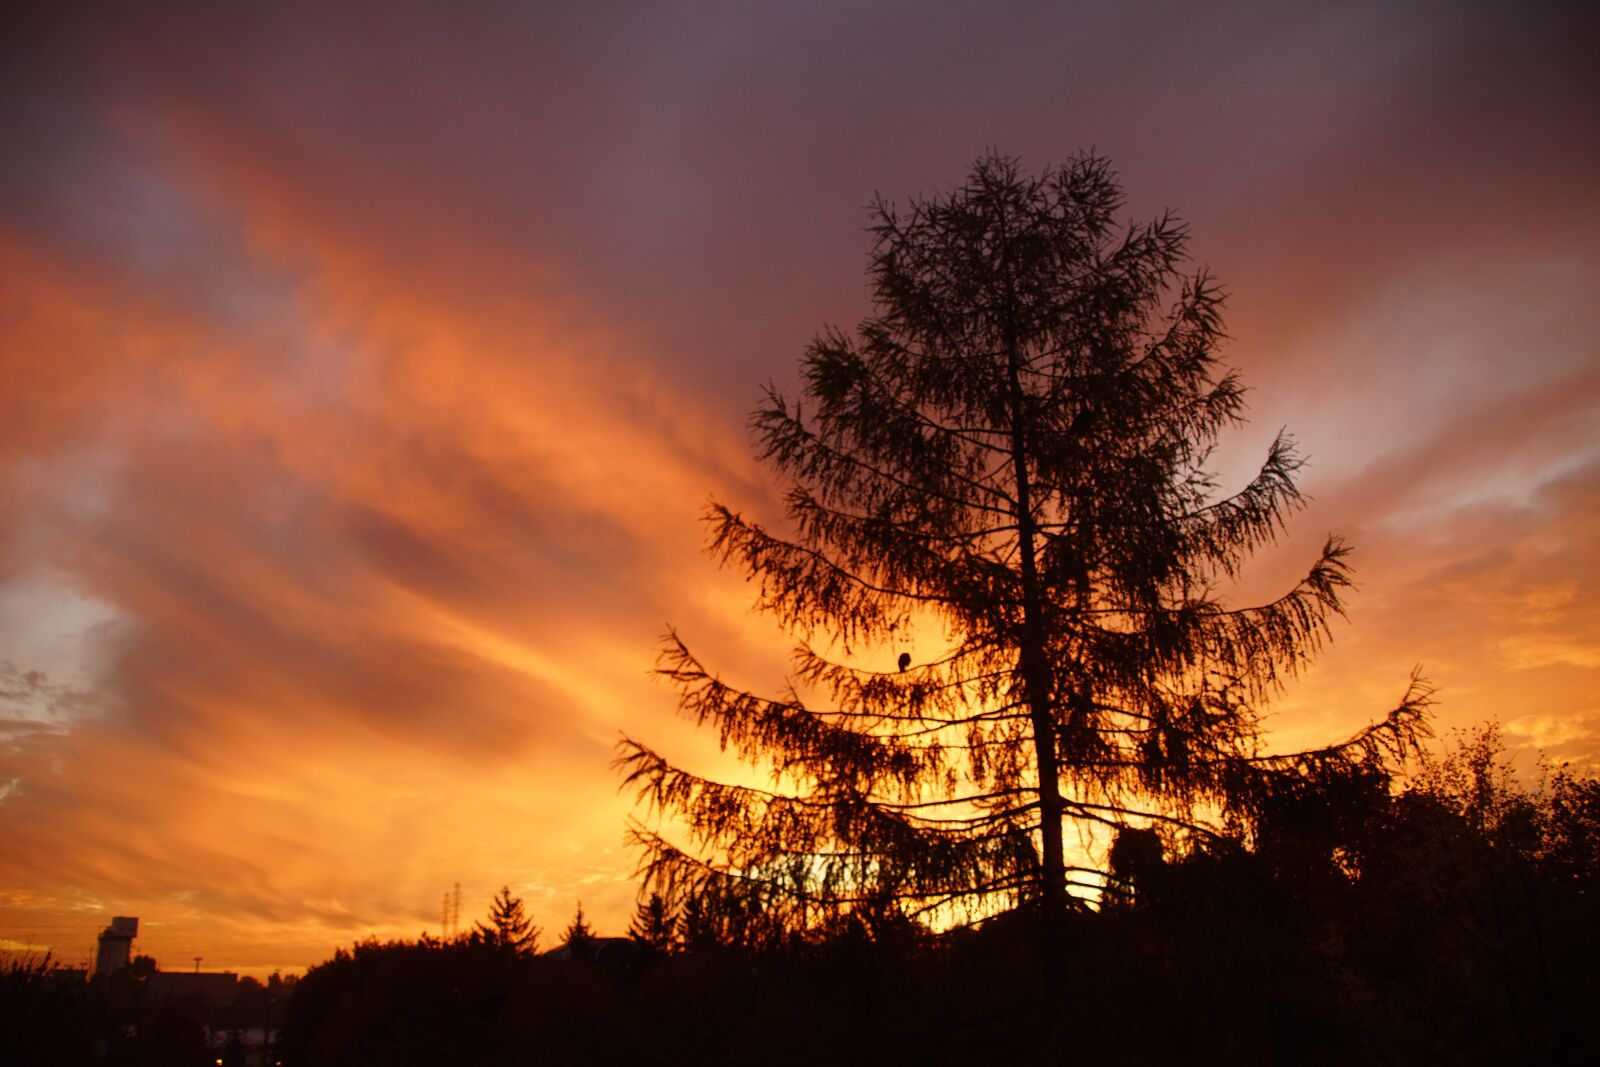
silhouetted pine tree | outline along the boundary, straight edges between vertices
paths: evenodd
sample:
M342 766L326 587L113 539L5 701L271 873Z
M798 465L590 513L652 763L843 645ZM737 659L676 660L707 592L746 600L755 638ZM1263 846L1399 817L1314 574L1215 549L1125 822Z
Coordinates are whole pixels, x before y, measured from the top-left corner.
M677 917L660 893L650 893L647 899L640 901L629 929L629 937L633 940L663 952L669 951L675 946L677 935Z
M705 896L694 893L687 893L679 913L679 933L683 947L686 951L693 952L719 947L725 942L723 926L716 909L709 907Z
M722 784L688 773L633 739L621 741L617 765L649 809L688 829L677 843L646 822L632 825L648 889L671 901L730 902L787 929L807 927L860 906L982 917L1002 905L1041 900L1053 916L1070 903L1069 884L1102 885L1105 842L1082 864L1067 861L1067 829L1156 829L1170 848L1202 835L1249 836L1255 816L1276 797L1324 777L1382 772L1415 743L1426 695L1416 681L1398 709L1348 742L1284 757L1260 755L1258 707L1321 646L1348 582L1343 543L1331 536L1303 579L1277 599L1253 608L1230 605L1217 589L1303 505L1293 477L1301 463L1287 435L1274 440L1255 479L1224 496L1205 466L1221 429L1242 415L1242 386L1219 362L1221 290L1204 271L1183 274L1188 228L1169 215L1120 227L1121 190L1105 159L1086 157L1030 177L1010 158L986 156L954 191L901 209L879 198L870 273L878 311L851 336L827 329L802 358L803 402L770 389L753 419L763 457L792 481L785 500L790 533L779 535L721 504L711 506L712 553L743 568L759 589L757 604L796 634L791 689L769 698L722 681L672 632L666 637L658 669L680 689L682 712L715 728L723 745L772 774L770 789ZM942 651L912 658L907 641L942 624Z
M503 886L492 902L488 923L475 923L474 934L476 938L492 945L508 949L519 954L531 954L537 951L537 944L540 931L526 914L522 899L511 896L508 886Z
M592 928L587 922L581 903L579 902L574 917L563 934L563 943L572 959L587 958L593 954L595 938Z

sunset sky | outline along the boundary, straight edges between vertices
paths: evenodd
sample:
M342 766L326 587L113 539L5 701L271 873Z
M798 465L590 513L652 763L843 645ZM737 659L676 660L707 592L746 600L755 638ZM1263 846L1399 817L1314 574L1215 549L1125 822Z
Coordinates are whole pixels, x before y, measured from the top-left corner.
M868 312L866 202L949 189L990 146L1037 168L1094 148L1123 175L1131 220L1171 208L1192 224L1194 253L1229 289L1227 359L1250 386L1250 423L1228 438L1221 469L1242 478L1283 425L1303 443L1311 505L1246 578L1241 598L1287 587L1330 530L1351 540L1359 589L1323 660L1274 706L1274 744L1332 741L1393 707L1416 664L1439 689L1438 730L1498 719L1513 749L1600 769L1600 71L1586 5L1363 2L1328 4L400 4L63 4L55 22L0 17L0 828L0 944L35 944L80 962L112 914L142 918L138 948L170 968L302 969L358 938L439 930L441 896L459 880L465 925L504 883L526 899L550 946L580 900L602 933L622 933L633 905L633 857L620 844L629 804L607 762L623 729L702 769L722 765L648 669L669 623L732 682L781 685L788 646L770 622L749 612L749 587L702 554L708 498L771 517L780 487L753 458L745 420L768 379L793 389L797 356L823 325L851 326Z

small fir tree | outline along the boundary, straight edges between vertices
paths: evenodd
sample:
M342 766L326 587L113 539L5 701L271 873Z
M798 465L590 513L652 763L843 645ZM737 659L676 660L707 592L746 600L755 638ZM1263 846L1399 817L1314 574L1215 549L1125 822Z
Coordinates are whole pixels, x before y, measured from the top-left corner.
M629 929L629 937L633 940L662 952L670 952L677 942L677 917L660 893L650 893L647 899L640 901Z
M593 954L595 943L595 936L591 927L587 922L581 902L579 901L574 917L563 934L563 943L572 958L588 958Z
M511 895L508 886L503 886L492 902L487 923L475 923L474 938L498 948L506 949L520 955L530 955L536 952L540 931L526 913L523 901Z

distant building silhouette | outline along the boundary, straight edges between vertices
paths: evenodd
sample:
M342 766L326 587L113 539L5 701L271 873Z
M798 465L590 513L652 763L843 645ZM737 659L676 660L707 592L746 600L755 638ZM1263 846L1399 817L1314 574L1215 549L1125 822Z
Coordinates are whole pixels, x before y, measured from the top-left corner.
M150 958L140 957L149 971L145 977L147 992L152 998L184 1000L209 1006L223 1006L233 998L238 974L231 972L199 972L197 958L195 971L161 971ZM99 945L94 972L95 978L104 978L131 965L131 945L138 933L139 918L118 916L98 936Z
M49 970L48 979L53 986L80 986L87 982L89 975L88 967L73 967L57 966Z
M543 959L567 961L581 960L592 964L605 971L617 974L633 973L660 955L658 950L633 939L624 937L601 937L595 936L580 944L567 943L542 953Z
M130 964L131 945L138 932L138 917L113 917L109 926L98 934L98 948L94 973L95 977L106 977Z
M158 971L147 978L148 995L155 1000L181 1000L210 1007L221 1007L230 1003L235 993L238 975L232 972L206 972Z

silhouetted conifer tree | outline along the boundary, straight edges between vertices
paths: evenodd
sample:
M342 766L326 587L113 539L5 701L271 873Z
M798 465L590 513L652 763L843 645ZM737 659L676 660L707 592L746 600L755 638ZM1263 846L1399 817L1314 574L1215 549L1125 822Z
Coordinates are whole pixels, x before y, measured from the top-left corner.
M540 931L526 914L522 899L511 896L508 886L503 886L492 902L488 923L476 923L474 933L476 938L494 946L509 949L518 954L531 954L537 951L537 944Z
M593 953L595 937L592 929L586 920L582 906L579 901L574 917L563 934L563 942L572 958L586 958Z
M692 952L721 946L724 941L722 925L714 908L709 907L705 897L699 894L690 893L685 896L680 912L679 923L679 935L684 949Z
M1010 158L986 156L956 190L900 208L877 200L870 273L877 309L852 335L826 329L804 353L800 402L771 389L753 419L762 457L788 478L788 534L778 534L719 503L710 508L712 554L745 570L758 589L757 604L796 634L791 689L770 698L745 691L713 674L674 631L666 637L658 671L678 686L683 713L714 728L724 746L773 775L770 789L722 784L688 773L631 738L621 742L617 765L648 807L688 829L677 843L646 822L633 825L648 890L701 908L726 903L793 930L866 906L982 917L1001 905L1043 901L1052 916L1070 903L1069 885L1102 886L1106 839L1120 828L1151 828L1178 848L1197 836L1250 835L1255 817L1277 795L1323 777L1387 767L1415 744L1426 696L1418 682L1390 715L1341 745L1278 757L1259 754L1259 706L1320 647L1348 581L1343 543L1331 536L1303 579L1279 598L1253 608L1229 604L1218 589L1301 508L1294 443L1280 434L1250 483L1224 496L1206 465L1221 429L1242 416L1242 386L1218 361L1223 293L1205 271L1184 274L1188 229L1170 215L1121 226L1122 192L1105 159L1084 157L1031 177ZM1106 827L1089 860L1068 862L1067 830ZM945 637L936 656L906 644L937 624Z
M677 917L660 893L650 893L647 899L640 901L629 929L629 938L663 952L669 951L675 946L677 935Z

